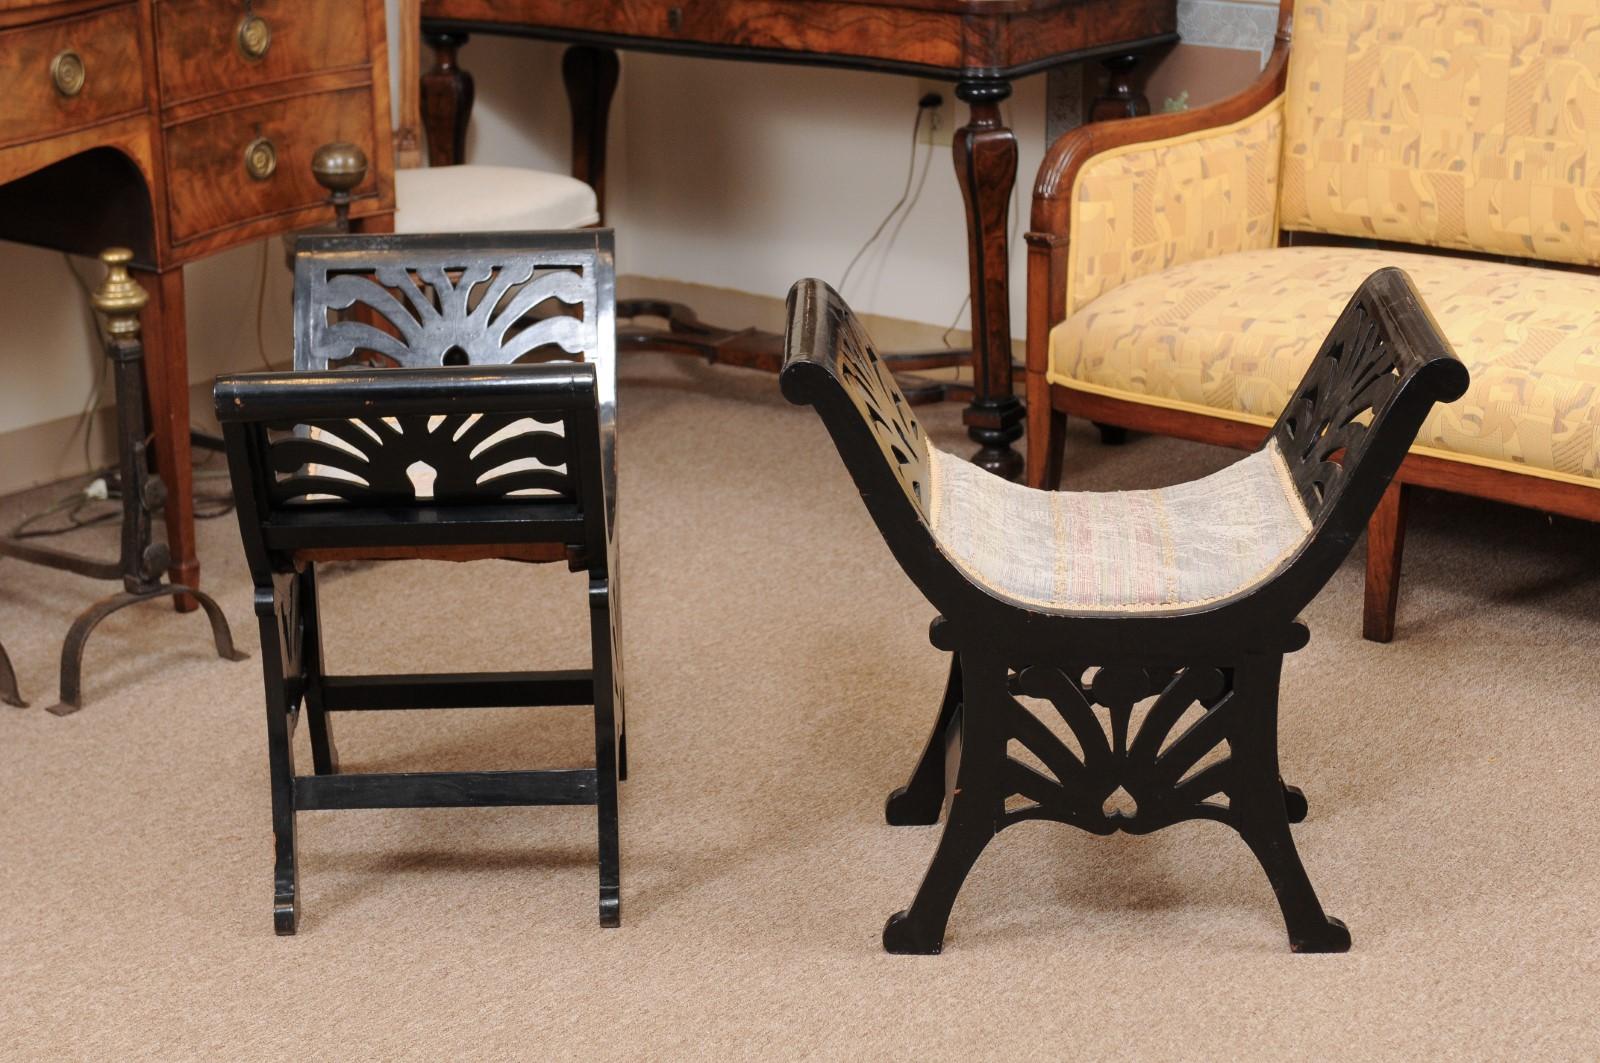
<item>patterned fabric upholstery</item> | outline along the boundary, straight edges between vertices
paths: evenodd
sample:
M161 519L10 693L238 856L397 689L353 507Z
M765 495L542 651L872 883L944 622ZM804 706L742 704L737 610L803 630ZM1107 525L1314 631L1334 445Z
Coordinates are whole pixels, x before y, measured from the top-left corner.
M1593 0L1297 0L1288 82L1281 212L1282 227L1573 263L1600 264L1600 4Z
M1266 425L1275 420L1343 306L1365 277L1382 266L1397 265L1409 272L1430 309L1471 373L1471 386L1463 400L1435 407L1418 436L1416 451L1600 488L1600 276L1442 256L1339 248L1304 247L1247 252L1184 265L1134 281L1106 294L1052 332L1050 383L1090 392Z
M1278 168L1284 123L1281 98L1241 122L1192 135L1106 151L1087 162L1075 181L1071 206L1071 241L1068 251L1067 311L1069 315L1107 291L1136 278L1200 258L1273 246L1277 239Z
M1311 523L1276 443L1204 479L1155 490L1116 492L1062 492L1034 490L1002 479L931 447L931 521L939 548L978 583L1007 600L1049 612L1077 613L1145 611L1191 607L1225 598L1260 583L1278 569L1309 537Z

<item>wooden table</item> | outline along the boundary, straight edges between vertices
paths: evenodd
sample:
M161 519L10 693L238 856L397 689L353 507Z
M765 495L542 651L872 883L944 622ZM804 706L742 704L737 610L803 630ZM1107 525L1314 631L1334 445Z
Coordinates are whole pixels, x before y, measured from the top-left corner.
M617 76L616 49L635 49L707 57L847 67L953 81L955 95L969 105L969 122L954 135L955 169L966 202L973 326L974 395L963 419L979 449L975 462L1014 479L1023 461L1010 445L1022 434L1023 407L1013 392L1006 217L1017 168L1016 138L1002 120L999 104L1011 94L1013 79L1090 57L1112 58L1123 76L1131 54L1176 40L1176 0L613 0L604 3L563 0L422 0L423 28L435 50L437 64L424 78L424 108L432 163L461 162L472 98L471 78L457 62L457 50L472 32L533 37L570 43L563 69L573 115L573 174L593 184L604 202L605 123ZM1119 77L1114 79L1109 107L1137 106Z
M151 298L142 320L155 458L167 488L166 518L174 581L196 586L200 575L194 540L183 265L233 246L329 221L326 193L311 176L310 156L327 141L347 140L362 146L372 163L353 210L366 228L387 229L394 209L384 0L0 0L0 238L90 256L114 244L130 247Z

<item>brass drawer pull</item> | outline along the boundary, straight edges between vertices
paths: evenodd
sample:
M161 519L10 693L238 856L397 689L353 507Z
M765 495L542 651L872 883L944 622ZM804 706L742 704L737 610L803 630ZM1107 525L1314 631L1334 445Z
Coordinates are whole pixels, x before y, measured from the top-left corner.
M254 14L248 14L240 21L237 31L237 43L241 52L247 59L258 60L266 54L271 44L272 34L270 27L264 19Z
M86 80L86 68L80 55L71 49L66 49L57 54L52 61L50 70L53 83L56 90L61 96L69 98L76 96L82 91Z
M264 137L258 137L246 147L244 154L245 169L252 179L260 181L270 178L275 171L277 163L275 148L271 141Z

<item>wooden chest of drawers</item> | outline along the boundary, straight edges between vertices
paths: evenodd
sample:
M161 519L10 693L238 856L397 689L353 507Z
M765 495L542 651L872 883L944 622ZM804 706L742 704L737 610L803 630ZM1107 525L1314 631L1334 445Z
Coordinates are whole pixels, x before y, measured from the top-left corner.
M370 162L369 177L356 191L351 216L362 229L390 229L394 203L384 0L0 0L0 238L91 255L114 243L129 244L152 297L143 319L157 460L168 486L167 522L176 580L196 583L189 448L189 390L181 267L187 262L251 240L327 223L332 213L310 171L311 156L325 143L344 139L362 147Z

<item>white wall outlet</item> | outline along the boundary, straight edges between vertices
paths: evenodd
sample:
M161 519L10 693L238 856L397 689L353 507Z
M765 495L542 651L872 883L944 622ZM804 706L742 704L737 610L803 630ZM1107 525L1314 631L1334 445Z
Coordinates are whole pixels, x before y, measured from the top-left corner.
M950 147L953 143L953 134L958 123L958 109L951 83L920 78L916 83L916 98L919 104L930 97L937 96L942 101L938 106L925 108L918 134L918 143L938 147Z

